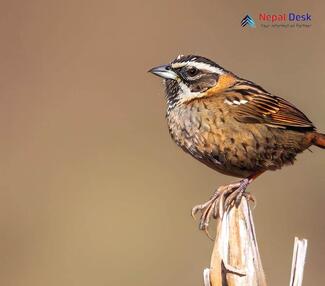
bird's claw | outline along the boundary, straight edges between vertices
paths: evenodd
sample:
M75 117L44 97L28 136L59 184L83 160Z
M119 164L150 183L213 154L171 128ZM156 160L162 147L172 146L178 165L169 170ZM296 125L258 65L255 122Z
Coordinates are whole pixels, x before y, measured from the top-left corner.
M252 201L255 208L256 202L254 197L249 193L245 191L249 183L249 179L244 179L237 183L219 187L211 198L206 202L202 204L197 205L193 207L191 213L192 217L196 220L196 215L199 211L201 214L199 225L199 229L204 231L210 239L212 239L208 231L210 219L212 217L216 219L222 219L224 213L234 206L238 207L240 203L243 196L245 196L248 201Z

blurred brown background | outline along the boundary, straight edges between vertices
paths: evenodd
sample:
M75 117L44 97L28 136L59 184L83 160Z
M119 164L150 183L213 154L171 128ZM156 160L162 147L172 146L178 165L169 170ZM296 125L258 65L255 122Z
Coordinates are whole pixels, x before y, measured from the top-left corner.
M192 53L204 55L242 76L257 82L270 91L293 102L309 116L321 131L325 132L325 92L324 85L325 63L325 39L324 4L319 1L245 1L128 1L78 1L23 0L17 1L0 1L0 72L1 175L0 210L0 285L12 286L63 285L202 285L202 270L209 265L212 242L197 227L189 214L192 206L207 199L215 188L235 179L216 173L182 153L169 138L164 117L165 104L161 81L146 72L152 66L168 62L180 53ZM304 285L324 285L325 228L324 215L325 194L324 151L313 147L313 153L305 152L293 167L264 175L249 188L259 200L254 215L261 254L269 285L288 285L294 235L309 238L309 245ZM239 22L247 13L256 18L259 12L280 13L293 11L312 14L312 27L308 29L261 29L242 29Z

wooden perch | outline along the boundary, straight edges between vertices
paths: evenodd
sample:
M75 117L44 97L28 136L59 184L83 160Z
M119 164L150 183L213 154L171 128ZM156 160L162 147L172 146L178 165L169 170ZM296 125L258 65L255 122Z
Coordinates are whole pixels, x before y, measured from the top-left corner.
M238 207L232 207L224 213L222 218L217 220L217 228L216 237L212 254L210 268L204 270L204 286L266 286L266 280L260 257L251 210L246 198L243 197ZM303 274L304 263L306 254L307 240L299 240L296 238L295 242L294 253L291 276L290 286L301 286Z

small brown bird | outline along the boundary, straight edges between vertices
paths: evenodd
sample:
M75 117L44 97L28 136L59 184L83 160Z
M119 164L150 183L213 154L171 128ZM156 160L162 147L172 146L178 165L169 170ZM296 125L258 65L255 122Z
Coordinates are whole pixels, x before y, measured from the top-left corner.
M210 60L201 56L190 55L179 56L169 64L152 68L150 72L163 78L166 89L167 109L166 117L171 136L178 146L198 160L215 170L227 175L243 178L239 182L218 188L209 201L193 208L192 215L201 210L200 229L207 230L210 217L216 217L222 214L222 210L234 204L238 204L242 196L252 197L245 192L248 184L265 171L279 169L285 165L293 163L297 154L314 145L325 149L325 135L316 132L315 126L305 115L292 104L280 97L271 94L257 84L239 77Z

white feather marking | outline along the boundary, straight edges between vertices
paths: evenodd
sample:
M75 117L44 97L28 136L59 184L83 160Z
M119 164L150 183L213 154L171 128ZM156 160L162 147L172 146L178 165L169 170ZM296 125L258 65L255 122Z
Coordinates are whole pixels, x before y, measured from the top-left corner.
M225 99L224 103L225 103L229 105L233 105L233 103L227 99Z
M179 87L180 85L181 92L179 92L180 100L180 102L186 102L191 100L195 98L199 98L205 95L205 93L196 92L192 92L189 87L185 84L183 82L179 81Z
M220 68L206 64L208 63L189 61L185 61L187 62L177 62L172 64L172 68L180 68L186 66L193 66L197 68L197 69L211 71L209 72L215 73L220 75L225 73L224 72L221 68Z
M224 103L228 104L229 105L235 105L233 104L238 105L245 104L249 101L242 99L240 101L236 100L231 101L227 99L225 99Z

